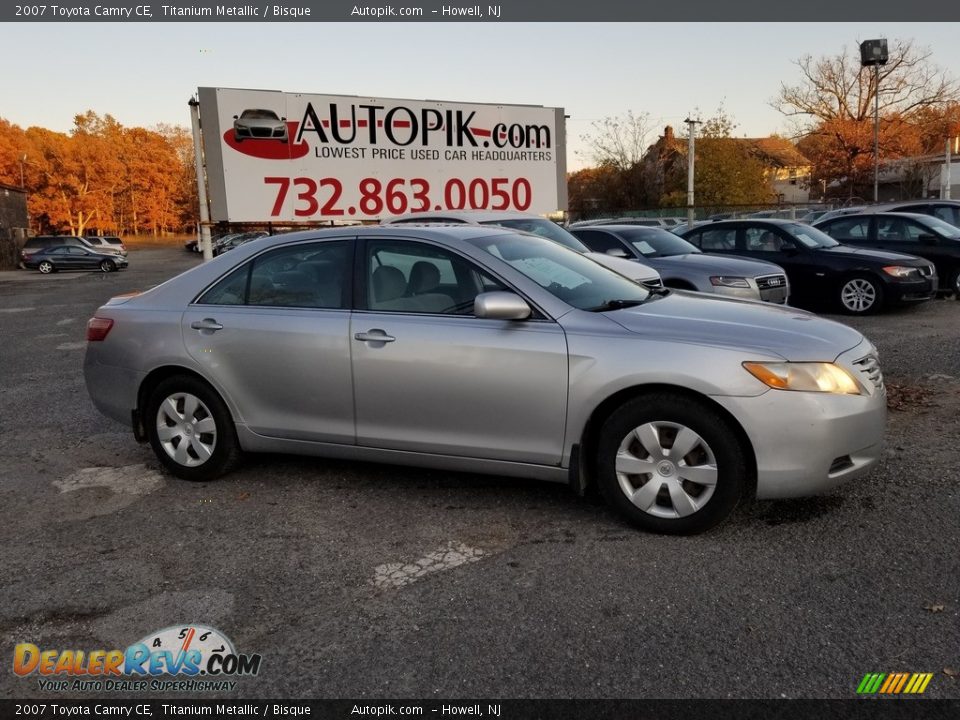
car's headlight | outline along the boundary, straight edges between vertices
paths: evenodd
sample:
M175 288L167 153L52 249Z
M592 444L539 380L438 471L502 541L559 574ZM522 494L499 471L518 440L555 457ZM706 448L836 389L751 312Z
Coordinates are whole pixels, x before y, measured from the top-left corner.
M731 276L710 276L711 285L725 287L749 288L750 286L746 278Z
M899 266L886 266L882 270L889 275L898 278L909 278L919 276L919 270L913 267Z
M769 387L782 390L822 392L841 394L862 394L861 387L855 379L844 369L832 363L820 362L763 362L744 362L743 367L755 377Z

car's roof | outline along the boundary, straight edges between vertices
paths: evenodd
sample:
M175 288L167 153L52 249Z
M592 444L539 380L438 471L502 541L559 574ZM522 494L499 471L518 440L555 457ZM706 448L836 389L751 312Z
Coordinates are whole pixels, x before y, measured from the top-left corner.
M960 200L954 199L943 199L930 198L926 199L917 199L909 200L893 201L877 204L876 208L893 207L899 207L907 205L937 205L935 204L945 205L960 206Z
M516 234L517 231L474 224L441 224L425 222L382 225L344 226L296 231L269 236L252 241L266 244L273 240L278 243L293 242L330 237L356 236L361 237L413 237L438 240L447 239L468 240L479 237L486 237L498 234Z
M666 232L672 234L668 228L660 225L647 225L628 223L611 223L602 225L574 228L573 231L584 230L591 230L593 229L607 231L649 232L656 231Z
M855 219L859 217L868 217L878 215L908 218L908 219L929 220L932 216L921 213L890 211L872 207L855 213L849 213L832 217L822 221L826 223L835 221Z
M499 220L526 219L546 220L547 219L537 214L516 211L464 210L452 210L448 211L439 211L408 213L383 220L381 224L397 224L410 222L414 218L421 219L425 222L429 222L431 218L460 220L461 222L478 224L495 222Z
M713 221L705 224L704 227L707 229L745 223L760 225L771 225L775 226L794 225L799 224L799 220L795 220L780 218L766 218L746 217L748 218L728 219Z

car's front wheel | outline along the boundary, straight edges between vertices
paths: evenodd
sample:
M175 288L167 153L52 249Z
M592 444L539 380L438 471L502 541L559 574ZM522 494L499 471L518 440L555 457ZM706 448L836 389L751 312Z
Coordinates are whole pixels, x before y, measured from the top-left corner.
M117 268L116 264L112 260L106 259L100 263L100 269L106 273L115 271Z
M838 299L840 307L846 314L861 315L877 312L881 307L883 302L883 289L879 281L866 275L857 275L841 282Z
M638 397L626 403L613 413L602 426L597 459L598 482L601 493L608 502L631 522L646 530L668 534L690 534L704 531L725 520L733 511L747 487L750 470L746 453L729 421L706 403L678 394L655 394Z
M153 390L146 405L144 421L151 445L159 460L176 476L189 481L205 481L212 480L230 471L240 459L240 450L233 421L226 405L216 392L200 379L187 376L174 376L163 381Z
M38 268L39 271L44 274L48 274L55 271L55 267L52 262L43 260L39 263Z

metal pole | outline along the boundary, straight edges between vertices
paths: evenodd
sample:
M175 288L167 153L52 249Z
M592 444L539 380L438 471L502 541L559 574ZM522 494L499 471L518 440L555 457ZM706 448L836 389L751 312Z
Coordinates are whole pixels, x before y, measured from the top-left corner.
M946 142L945 161L945 181L941 196L942 199L951 199L951 166L952 158L951 154L952 146L952 142L949 137Z
M26 154L23 154L20 159L20 167L21 183L20 187L23 188L25 187L24 176L24 163L26 162L27 156Z
M201 222L200 229L200 239L204 261L213 259L209 223L209 213L204 172L201 135L201 127L199 111L199 102L193 97L188 103L191 110L191 114L195 156L195 167L197 179L200 218Z
M878 135L879 121L879 64L875 64L875 89L874 87L875 97L874 130L874 193L873 197L874 203L878 203L879 167Z
M694 224L694 177L695 155L695 126L701 121L693 120L689 117L684 121L688 126L688 175L687 198L687 220L688 228L693 228Z

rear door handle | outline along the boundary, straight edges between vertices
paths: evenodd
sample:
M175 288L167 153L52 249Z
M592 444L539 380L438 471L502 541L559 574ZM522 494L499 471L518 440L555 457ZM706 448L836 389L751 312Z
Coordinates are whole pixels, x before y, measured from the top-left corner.
M396 341L396 338L385 333L385 331L378 329L372 329L365 333L355 333L355 340L366 342L379 342L384 343Z
M223 329L224 326L212 318L206 318L199 321L195 321L190 324L192 329L200 330L215 331Z

